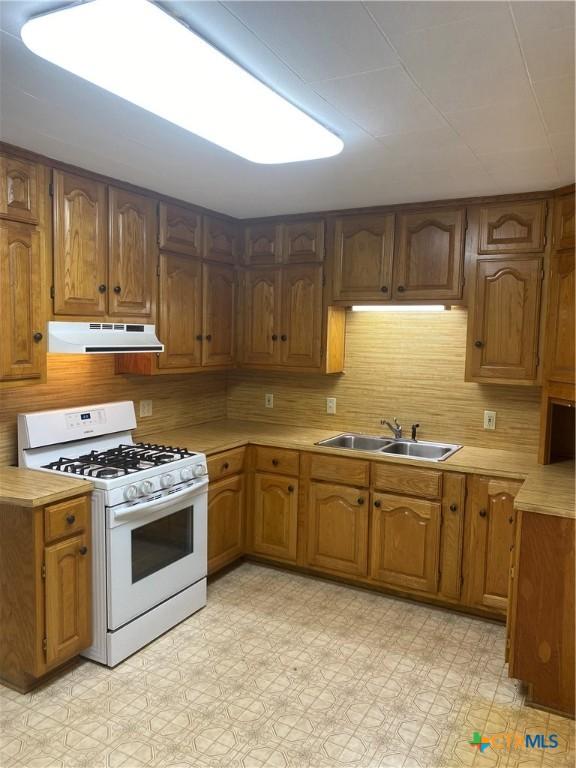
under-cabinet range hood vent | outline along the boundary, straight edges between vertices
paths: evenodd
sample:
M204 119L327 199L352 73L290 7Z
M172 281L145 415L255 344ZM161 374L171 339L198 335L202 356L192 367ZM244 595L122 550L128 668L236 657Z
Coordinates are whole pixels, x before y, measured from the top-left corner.
M160 352L164 351L164 346L157 338L154 325L148 324L138 324L83 322L48 322L48 352L74 354L133 353L146 352Z

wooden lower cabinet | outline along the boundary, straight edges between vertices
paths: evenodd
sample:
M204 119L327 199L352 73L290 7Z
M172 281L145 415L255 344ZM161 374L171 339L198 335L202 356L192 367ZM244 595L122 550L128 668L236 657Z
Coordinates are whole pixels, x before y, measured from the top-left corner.
M244 542L243 508L244 504L244 479L242 475L235 475L210 484L208 499L208 576L237 559L243 554Z
M258 472L254 476L253 495L252 550L255 554L262 555L284 561L295 562L297 557L298 488L298 478Z
M2 549L0 560L0 682L23 692L30 690L38 685L52 672L70 660L91 644L92 586L91 582L90 497L85 495L45 507L29 508L6 504L0 506L0 541ZM69 520L68 529L60 526L60 519Z
M468 496L465 551L465 583L464 602L472 607L486 608L505 616L507 612L511 557L515 531L514 499L522 484L518 481L477 476L471 476L468 481Z
M434 593L438 591L441 511L441 503L387 494L375 493L373 497L371 536L371 558L370 575L375 580L398 587Z
M367 490L341 485L323 483L312 481L309 486L307 515L308 520L307 562L311 566L342 574L361 576L367 576L369 499Z

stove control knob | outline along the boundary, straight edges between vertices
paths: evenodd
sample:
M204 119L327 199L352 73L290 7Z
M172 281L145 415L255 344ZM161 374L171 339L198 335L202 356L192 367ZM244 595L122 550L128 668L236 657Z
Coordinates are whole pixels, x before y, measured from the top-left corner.
M161 476L160 480L160 484L163 489L167 489L169 488L174 484L175 480L173 475L171 474L166 474Z
M140 484L139 489L141 495L148 495L152 493L154 489L153 483L149 480L145 480Z
M124 498L127 500L134 500L138 495L138 490L136 485L130 485L125 488L124 493Z
M195 477L199 477L204 475L207 474L207 467L203 464L198 464L193 467L193 472Z
M185 482L192 480L194 476L193 468L191 467L186 467L181 470L181 479L184 483Z

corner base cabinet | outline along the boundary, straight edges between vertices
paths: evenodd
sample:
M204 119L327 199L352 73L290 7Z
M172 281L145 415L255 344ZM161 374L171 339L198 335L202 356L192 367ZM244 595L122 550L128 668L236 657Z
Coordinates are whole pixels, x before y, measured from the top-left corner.
M83 495L43 507L23 507L7 504L0 505L0 539L2 550L0 561L0 682L21 692L26 692L35 687L91 644L91 595L90 496Z

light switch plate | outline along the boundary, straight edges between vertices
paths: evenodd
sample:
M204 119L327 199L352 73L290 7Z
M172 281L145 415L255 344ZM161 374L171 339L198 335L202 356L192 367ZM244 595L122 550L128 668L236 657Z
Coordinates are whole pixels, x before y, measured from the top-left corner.
M268 408L273 408L274 406L274 395L272 394L265 394L265 407Z
M496 430L496 412L492 411L484 410L484 430Z
M147 417L152 416L153 410L153 400L140 400L139 411L140 417Z
M326 413L330 415L335 415L336 413L336 398L334 397L330 397L326 398Z

